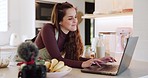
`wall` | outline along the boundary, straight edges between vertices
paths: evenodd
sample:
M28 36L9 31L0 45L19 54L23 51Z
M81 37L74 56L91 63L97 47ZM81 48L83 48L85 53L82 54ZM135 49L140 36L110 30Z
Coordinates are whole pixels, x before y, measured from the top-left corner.
M0 32L0 45L8 44L9 42L9 38L11 33L15 32L18 33L19 27L19 22L20 24L19 20L19 16L18 18L19 13L19 9L18 6L19 8L18 4L19 6L18 0L12 0L14 1L10 0L8 2L8 8L9 8L8 12L9 18L8 17L9 23L8 31L6 32Z
M147 49L148 43L148 30L147 32L148 26L148 21L147 23L148 19L148 9L145 7L148 7L147 2L148 4L148 0L134 0L134 15L133 19L134 17L134 23L133 21L134 27L134 34L138 36L139 36L138 44L137 45L134 55L134 59L136 59L144 61L148 61L148 47Z
M110 17L96 18L95 21L95 37L98 37L100 31L101 32L116 32L117 30L117 28L124 27L124 28L127 27L133 28L133 15L129 15L127 16L120 16ZM106 50L108 51L109 49L109 52L118 52L122 51L122 50L119 45L120 44L119 40L119 36L115 34L112 34L108 35L110 34L106 35L108 34L104 35L104 38L105 42L104 42L106 46Z
M19 7L20 17L19 15L20 19L19 22L20 20L20 30L19 28L20 31L19 32L21 37L23 37L30 38L30 39L34 37L35 35L35 0L19 0L19 4L20 8Z
M10 44L9 43L10 35L13 33L17 33L20 37L24 37L31 38L35 36L35 28L34 30L35 26L34 24L35 22L35 12L34 14L35 10L35 6L34 8L35 5L34 4L35 0L9 0L8 5L9 10L8 11L8 16L9 24L8 31L6 32L0 32L0 45Z
M142 61L148 61L148 47L147 49L148 41L148 34L147 36L148 32L147 30L148 28L148 24L147 19L148 21L148 14L147 16L148 12L148 9L145 8L148 7L147 2L148 4L148 0L134 0L134 6L133 21L133 33L134 31L133 35L135 36L139 36L139 38L134 54L133 59L139 60ZM103 23L102 27L99 28L100 24L101 21L97 20L99 21L96 26L98 27L98 30L103 30L101 29L107 30ZM114 30L116 26L112 27L114 28L110 27L111 30ZM108 24L110 23L104 22ZM108 27L110 26L109 24ZM121 24L120 26L122 26Z
M95 36L97 37L98 36L98 32L102 31L105 32L115 32L118 27L129 27L133 28L133 16L131 15L127 16L123 16L109 17L100 18L96 18L95 23Z

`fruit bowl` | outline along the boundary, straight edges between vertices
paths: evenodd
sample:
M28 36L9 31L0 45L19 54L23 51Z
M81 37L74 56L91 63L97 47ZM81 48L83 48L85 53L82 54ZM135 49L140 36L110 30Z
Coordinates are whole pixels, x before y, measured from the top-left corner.
M47 78L60 78L68 74L72 69L73 68L69 68L69 69L65 71L55 72L47 72Z
M4 58L0 58L0 68L4 68L8 66L9 64L9 59Z
M58 61L58 60L54 58L55 59L51 59L51 61L45 61L44 65L46 66L47 70L47 78L60 78L68 74L72 69L72 68L64 64L64 61Z

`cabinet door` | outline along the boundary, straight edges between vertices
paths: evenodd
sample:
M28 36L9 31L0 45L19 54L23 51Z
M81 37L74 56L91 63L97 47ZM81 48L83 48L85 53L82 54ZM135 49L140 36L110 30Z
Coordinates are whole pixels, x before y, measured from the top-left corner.
M133 0L95 0L95 10L94 14L103 14L101 13L105 14L117 12L120 12L125 9L133 9Z

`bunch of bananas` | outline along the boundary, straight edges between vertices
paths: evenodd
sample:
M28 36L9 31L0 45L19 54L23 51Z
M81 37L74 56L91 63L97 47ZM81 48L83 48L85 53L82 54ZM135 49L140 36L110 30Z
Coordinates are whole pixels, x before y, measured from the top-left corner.
M67 71L71 68L69 66L65 65L63 61L59 61L56 59L52 59L51 62L47 61L46 60L44 64L46 67L48 72L56 72Z

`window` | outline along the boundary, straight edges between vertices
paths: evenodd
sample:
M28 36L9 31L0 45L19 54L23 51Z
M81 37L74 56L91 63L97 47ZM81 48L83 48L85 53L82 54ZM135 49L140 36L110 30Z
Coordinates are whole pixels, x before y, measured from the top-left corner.
M3 32L8 30L8 0L0 0L0 31L4 31Z

